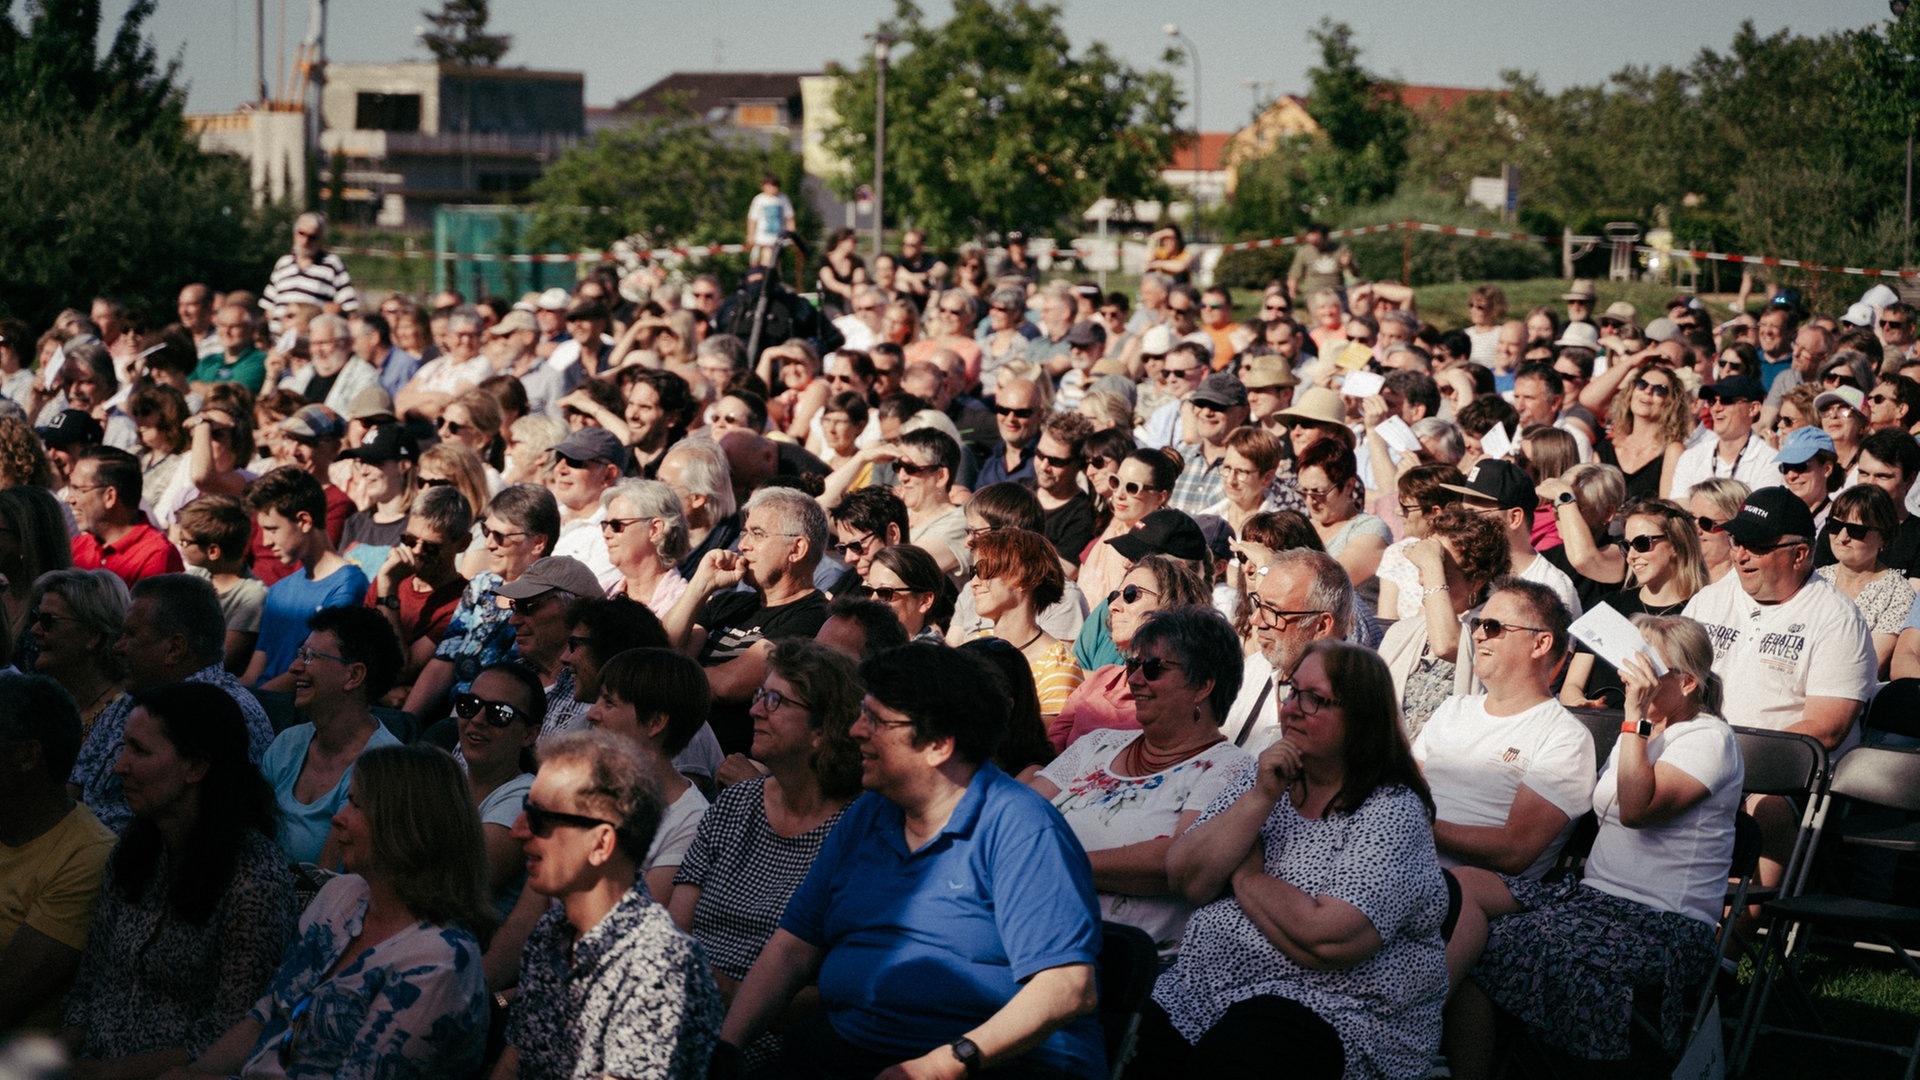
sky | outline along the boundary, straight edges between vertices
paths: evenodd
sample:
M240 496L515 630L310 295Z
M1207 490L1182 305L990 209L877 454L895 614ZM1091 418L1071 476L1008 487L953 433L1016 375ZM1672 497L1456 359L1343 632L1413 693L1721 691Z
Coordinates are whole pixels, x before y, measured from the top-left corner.
M1202 130L1232 131L1249 119L1255 99L1306 91L1306 71L1318 58L1305 32L1324 15L1351 24L1366 68L1409 83L1492 88L1508 68L1534 73L1549 90L1598 82L1627 65L1685 65L1703 49L1726 50L1743 18L1765 33L1786 29L1808 36L1875 25L1889 18L1886 0L1750 0L1679 4L1666 0L1616 0L1604 5L1578 5L1539 0L1444 0L1438 3L1403 0L1310 8L1264 0L1207 0L1198 4L1151 3L1146 0L1060 0L1063 24L1075 49L1097 40L1136 68L1170 67L1190 102L1182 123L1191 125L1192 68L1185 55L1168 66L1166 24L1174 20L1199 53ZM861 37L894 11L893 0L662 2L658 0L493 0L491 31L514 36L507 65L584 72L587 105L611 105L675 71L819 71L829 60L854 65L870 47ZM163 59L179 55L192 112L228 112L254 96L254 0L160 0L149 32ZM328 5L328 56L337 63L426 59L415 36L424 6L438 9L438 0L332 0ZM266 0L269 83L277 86L275 49L284 12L287 57L305 34L312 0ZM928 23L943 21L951 11L945 0L921 0ZM112 27L129 0L104 0Z

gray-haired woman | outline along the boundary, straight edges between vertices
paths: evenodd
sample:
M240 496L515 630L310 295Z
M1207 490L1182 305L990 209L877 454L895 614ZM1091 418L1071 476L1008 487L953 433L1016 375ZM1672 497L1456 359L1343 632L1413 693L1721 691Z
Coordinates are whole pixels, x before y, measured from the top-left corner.
M670 486L657 480L629 479L618 482L602 495L601 502L606 512L601 527L611 561L623 578L611 594L632 598L664 617L688 586L676 565L687 552L689 529L680 499Z

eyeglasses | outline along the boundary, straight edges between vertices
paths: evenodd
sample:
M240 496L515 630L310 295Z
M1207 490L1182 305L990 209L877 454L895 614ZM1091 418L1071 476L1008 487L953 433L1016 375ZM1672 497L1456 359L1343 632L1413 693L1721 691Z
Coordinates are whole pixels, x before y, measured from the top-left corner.
M1643 379L1636 379L1633 384L1633 389L1661 398L1668 398L1672 392L1672 387L1662 383L1656 383Z
M580 635L569 635L566 640L567 649L577 654L593 645L593 638Z
M42 610L35 612L30 623L36 627L47 628L60 621L79 622L77 617L65 615L59 615Z
M1292 611L1284 610L1255 594L1248 597L1254 607L1256 616L1263 615L1269 620L1267 628L1284 632L1288 630L1292 620L1305 617L1326 614L1323 609L1312 609Z
M1783 547L1808 544L1807 540L1795 538L1785 538L1766 544L1750 544L1742 542L1735 537L1731 542L1736 546L1755 556L1762 556L1770 554Z
M303 644L294 651L294 659L303 664L310 664L317 659L325 659L347 664L355 662L342 656L317 651Z
M1703 533L1710 533L1719 531L1724 528L1726 521L1717 522L1710 518L1702 516L1696 516L1694 520L1699 531Z
M1185 378L1204 371L1202 367L1198 365L1179 369L1162 368L1162 376L1166 378Z
M844 558L850 556L857 556L864 553L866 544L875 539L876 533L869 532L864 535L851 540L829 544L828 551L833 554Z
M1630 538L1623 538L1620 542L1623 548L1642 554L1650 552L1656 544L1667 541L1665 535L1655 534L1648 534Z
M915 477L929 475L942 468L942 466L935 464L922 465L904 461L897 461L893 464L896 471L906 476Z
M1803 462L1789 463L1782 462L1778 464L1779 473L1784 476L1793 475L1812 470L1815 465L1813 458Z
M1910 327L1911 323L1905 320L1889 319L1882 318L1878 325L1887 329L1906 329Z
M449 435L458 436L463 430L472 425L448 420L443 416L436 421L436 429Z
M751 707L759 707L763 705L769 714L789 704L802 709L811 710L811 705L799 699L783 694L779 691L763 686L756 689L752 696Z
M1260 475L1260 470L1250 467L1240 467L1228 465L1223 465L1220 470L1224 478L1231 479L1250 479Z
M552 598L550 593L543 593L536 596L524 598L511 598L496 594L495 601L497 608L511 611L514 616L530 617L539 611L546 601Z
M1065 469L1077 467L1078 463L1077 459L1071 456L1060 457L1036 451L1035 455L1036 459L1043 461L1054 468Z
M1496 638L1511 630L1517 630L1535 633L1544 633L1549 632L1542 628L1505 623L1497 619L1475 617L1468 620L1471 635L1479 635L1484 630L1487 639Z
M1881 394L1877 392L1869 395L1866 400L1871 403L1877 405L1881 405L1896 402L1897 398L1893 396Z
M527 537L528 533L519 531L511 532L496 530L488 526L482 525L483 535L487 541L496 545L504 546L509 539L519 537Z
M1029 419L1034 415L1036 410L1032 408L1019 408L997 405L993 409L997 416L1005 417L1009 416L1024 420Z
M764 542L774 535L786 537L797 537L804 534L783 530L768 530L759 526L750 526L743 531L756 542Z
M1302 487L1298 489L1304 499L1316 502L1325 500L1340 490L1334 487L1320 488L1310 488Z
M1104 455L1090 455L1087 459L1087 466L1091 469L1099 470L1105 468L1112 459Z
M455 696L454 711L460 719L471 719L484 714L485 721L492 727L503 729L523 717L519 708L509 703L485 700L470 692L461 692Z
M1136 585L1127 585L1109 593L1107 600L1110 605L1116 600L1120 600L1130 606L1139 602L1142 596L1160 596L1158 592Z
M1229 306L1223 302L1204 301L1200 305L1201 309L1206 310L1223 310Z
M1423 512L1424 508L1422 504L1415 502L1413 503L1399 503L1399 510L1403 517L1410 517L1418 513Z
M1283 703L1292 703L1302 716L1315 716L1328 707L1340 707L1343 703L1341 699L1324 696L1315 691L1301 687L1289 680L1275 680L1275 688L1285 688L1290 691Z
M897 727L913 727L915 722L911 719L897 721L883 719L864 704L860 707L858 718L876 730Z
M601 526L604 535L618 535L624 532L630 526L655 520L648 517L635 517L623 519L609 518L602 521Z
M424 477L420 477L417 482L422 489L444 486L453 486L454 482L451 478L437 477L430 478Z
M1858 523L1834 521L1830 520L1826 526L1830 536L1838 536L1843 534L1853 542L1864 542L1869 534L1876 531L1872 526Z
M587 829L604 826L618 830L619 826L612 822L587 816L548 810L528 799L522 806L529 830L533 835L542 839L550 838L555 829L562 826Z
M1158 681L1168 668L1185 670L1184 665L1178 662L1155 657L1142 658L1137 656L1130 656L1123 661L1127 678L1139 672L1148 682Z
M909 587L875 587L869 586L864 589L868 596L883 603L891 603L898 599L903 599L928 591Z
M825 376L825 381L830 383L851 385L857 381L857 376L850 374L830 374Z
M430 558L438 555L445 549L442 542L432 541L409 534L403 534L399 541L402 545L424 557Z
M1131 496L1138 496L1145 492L1165 490L1151 483L1145 484L1134 481L1121 481L1116 473L1109 477L1109 487L1116 492L1124 492Z

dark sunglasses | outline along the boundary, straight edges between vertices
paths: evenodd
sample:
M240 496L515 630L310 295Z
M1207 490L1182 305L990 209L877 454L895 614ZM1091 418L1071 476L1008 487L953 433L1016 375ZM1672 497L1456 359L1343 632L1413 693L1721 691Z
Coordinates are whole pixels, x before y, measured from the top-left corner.
M646 517L637 517L628 519L606 518L601 523L601 528L604 534L618 535L624 532L627 528L637 524L649 522L654 519Z
M1784 539L1765 544L1749 544L1740 542L1736 537L1732 542L1752 555L1759 556L1768 555L1783 547L1806 543L1806 541L1797 539Z
M870 532L861 537L842 542L836 542L828 545L829 553L843 558L857 555L864 551L865 545L874 539L876 534Z
M916 477L932 474L943 467L937 464L920 465L902 461L895 461L894 466L896 471L904 475Z
M1827 528L1830 536L1837 536L1843 533L1850 539L1856 542L1864 542L1869 534L1875 531L1872 526L1858 523L1833 521L1828 521Z
M450 435L458 436L468 425L451 421L442 417L436 421L436 428Z
M439 555L444 549L444 543L426 540L411 534L403 534L399 541L402 545L416 552L422 556L430 558Z
M1000 416L1011 416L1020 419L1029 419L1034 415L1036 410L1032 408L1018 408L996 405L993 411Z
M904 598L921 593L925 591L908 587L866 587L866 592L870 597L883 603L890 603L899 598Z
M451 486L455 483L452 479L443 477L429 478L421 477L418 481L419 486L424 489L445 486Z
M1036 451L1035 457L1056 468L1064 469L1076 467L1078 463L1077 459L1071 456L1060 457Z
M1717 532L1724 528L1725 522L1717 522L1712 519L1702 516L1695 516L1695 522L1700 532L1707 533Z
M1095 469L1104 469L1112 459L1104 455L1090 455L1087 460L1088 467Z
M1664 542L1667 538L1662 535L1654 534L1650 534L1629 538L1623 538L1620 542L1621 546L1636 553L1644 554L1650 552L1657 543Z
M1107 598L1109 605L1117 599L1122 600L1130 606L1139 602L1143 595L1151 595L1156 596L1160 594L1136 585L1127 585L1109 593Z
M1654 383L1644 379L1636 379L1633 384L1633 389L1645 392L1660 398L1668 398L1672 392L1672 387L1663 383Z
M1796 474L1812 470L1816 463L1810 459L1804 462L1792 463L1778 463L1778 470L1783 476Z
M505 728L521 718L522 714L517 707L507 703L485 700L470 692L463 692L456 695L454 706L455 714L462 719L472 719L482 714L489 725L496 728Z
M1470 633L1478 635L1483 630L1489 639L1498 637L1510 630L1517 630L1538 633L1547 632L1542 628L1505 623L1497 619L1475 617L1468 620Z
M1155 657L1142 658L1135 656L1124 659L1125 674L1129 677L1138 672L1149 682L1158 681L1168 668L1184 669L1184 665L1177 662Z
M615 823L587 816L548 810L529 800L522 805L530 833L542 839L550 838L555 829L562 826L581 828L594 828L602 826L619 829Z
M1868 396L1866 400L1872 404L1879 405L1895 402L1897 398L1887 395L1881 394L1877 392Z

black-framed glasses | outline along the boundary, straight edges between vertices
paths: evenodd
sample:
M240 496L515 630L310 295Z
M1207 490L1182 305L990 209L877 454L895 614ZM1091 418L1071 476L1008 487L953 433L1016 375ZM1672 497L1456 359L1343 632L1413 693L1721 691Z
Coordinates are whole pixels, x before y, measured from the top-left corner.
M400 544L423 557L430 558L438 555L445 549L442 542L427 540L409 533L401 535Z
M1781 475L1786 476L1809 471L1815 467L1815 462L1811 459L1800 462L1780 462L1777 467Z
M976 540L985 535L998 531L1001 526L991 524L982 526L964 526L964 532L969 540Z
M1089 468L1097 470L1105 468L1112 459L1104 455L1090 455L1087 459L1086 463Z
M1302 716L1315 716L1328 707L1339 707L1343 705L1342 699L1329 697L1285 679L1276 679L1274 685L1276 689L1284 688L1289 692L1283 700L1282 705L1292 704Z
M512 598L496 594L495 603L498 608L510 610L512 614L522 617L530 617L537 613L551 597L550 593L543 593L532 597L522 598Z
M1123 661L1126 674L1129 678L1136 673L1141 674L1147 682L1157 682L1169 668L1185 670L1185 666L1179 662L1156 657L1129 656Z
M542 839L550 838L555 829L562 826L587 829L600 827L619 828L616 823L598 818L546 809L529 799L522 806L529 830L533 835Z
M1838 536L1843 534L1854 542L1864 542L1870 534L1876 531L1873 527L1865 524L1830 520L1826 525L1830 536Z
M896 461L894 465L895 471L906 476L917 477L931 474L944 467L937 464L916 464L904 461Z
M1034 415L1036 410L1030 407L1026 408L1019 408L1000 405L996 405L993 410L996 415L1003 417L1010 416L1019 419L1029 419Z
M456 436L460 435L464 429L470 425L448 420L444 416L436 420L436 429L449 435Z
M61 621L76 622L80 621L77 617L57 614L43 610L37 610L33 615L30 621L32 625L38 628L50 628L54 624Z
M483 525L482 529L483 535L488 542L503 546L509 539L528 536L528 532L520 531L502 531Z
M1498 619L1490 618L1474 617L1467 620L1471 634L1478 635L1483 631L1488 639L1496 638L1507 632L1516 630L1534 633L1544 633L1549 632L1542 628L1506 623Z
M1713 533L1723 529L1727 522L1714 520L1704 516L1696 516L1694 520L1699 531L1703 533Z
M868 586L866 589L867 595L883 603L891 603L897 598L905 598L922 593L926 591L909 587L876 587Z
M1666 536L1659 534L1648 534L1629 538L1624 538L1620 541L1621 547L1636 553L1645 554L1651 551L1656 544L1667 541Z
M435 477L431 478L421 477L416 481L422 489L425 489L444 486L453 486L454 482L451 478L441 477Z
M1142 596L1159 596L1159 592L1134 584L1129 584L1110 592L1107 598L1109 605L1117 599L1122 601L1130 606L1139 602Z
M1035 451L1035 458L1044 461L1052 467L1062 469L1077 468L1079 464L1077 459L1071 456L1062 457Z
M1672 387L1663 383L1655 383L1642 378L1634 381L1633 388L1659 398L1668 398L1672 392Z
M1897 401L1896 397L1876 392L1867 396L1866 400L1871 403L1877 405L1883 405Z
M789 704L802 709L811 710L812 706L808 703L763 685L754 691L751 701L751 707L760 707L764 705L766 712L771 713Z
M628 527L653 520L647 517L624 518L626 519L612 518L605 519L600 523L604 535L618 535L624 532Z
M1785 538L1762 544L1750 544L1742 542L1735 537L1732 541L1734 545L1755 556L1762 556L1770 554L1783 547L1808 544L1808 540L1797 538Z
M460 719L470 719L484 715L485 722L496 728L505 728L521 718L521 710L512 704L484 699L470 692L461 692L455 696L454 711Z
M877 533L869 532L861 536L850 540L832 543L828 545L828 552L842 558L856 557L864 553L867 544L876 538Z
M1411 503L1399 503L1399 511L1403 517L1409 517L1424 510L1423 504L1417 502Z
M1194 374L1203 372L1207 369L1197 365L1196 366L1177 369L1164 366L1161 373L1164 378L1185 378Z
M1268 628L1285 632L1294 619L1326 614L1325 609L1284 610L1255 594L1250 594L1249 599L1255 609L1256 616L1264 615L1268 621Z

